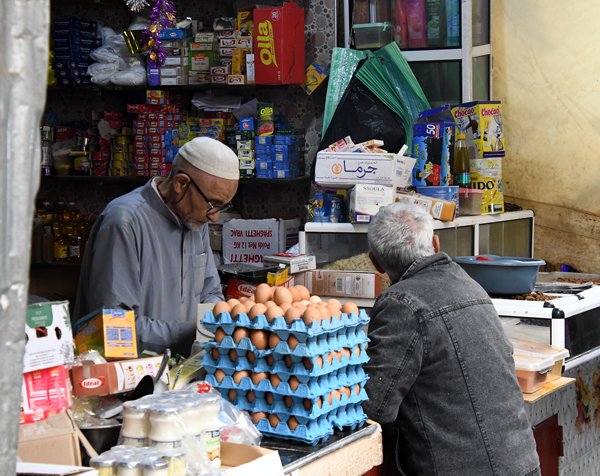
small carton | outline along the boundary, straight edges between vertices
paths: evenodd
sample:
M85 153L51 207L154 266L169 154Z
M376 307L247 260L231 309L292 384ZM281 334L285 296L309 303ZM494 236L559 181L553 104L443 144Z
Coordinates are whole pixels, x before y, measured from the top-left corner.
M82 318L75 324L75 342L78 352L82 353L95 349L107 359L115 359L134 358L138 357L135 322L135 314L133 310L113 309L103 309L93 312Z
M349 188L357 184L377 184L389 186L393 186L395 182L396 160L396 155L389 153L364 153L342 152L330 152L322 151L317 154L315 169L315 182L323 186L329 186L337 188Z
M452 185L451 166L453 159L455 125L448 106L445 106L421 112L413 127L413 156L417 159L413 170L412 185L417 186L429 185L434 186Z
M452 107L452 114L459 130L463 131L466 135L467 141L472 141L476 146L478 158L495 157L503 157L505 154L505 146L503 130L502 109L502 104L498 101L476 101L462 104Z
M24 373L22 382L21 401L20 423L31 423L45 419L52 415L57 414L71 407L72 402L71 395L71 388L69 383L68 372L63 364L58 366Z
M314 91L318 89L321 84L326 80L329 74L329 65L325 65L318 62L319 61L314 61L306 70L305 77L304 81L301 86L308 95L311 95Z
M409 202L422 207L430 213L432 217L441 221L453 221L456 216L456 203L452 201L448 201L414 193L396 192L395 197L395 201L409 201Z
M337 270L314 270L296 275L296 284L302 284L307 287L312 295L336 297L344 297L374 299L378 297L381 292L382 281L381 276L375 273L369 272L339 271Z
M252 446L225 442L221 442L221 459L222 463L221 470L225 476L246 476L251 474L265 476L284 476L284 472L281 460L277 451L271 450L257 446Z
M348 210L349 208L349 221L352 223L369 223L372 217L376 215L380 208L389 204L393 203L394 199L395 188L390 186L366 184L359 184L350 189Z
M161 364L162 356L119 361L97 364L86 360L80 365L71 368L70 373L74 397L80 397L103 396L126 392L134 389L145 376L155 377ZM161 377L164 382L169 383L165 372Z
M316 257L311 255L305 255L290 253L280 253L272 255L263 256L263 264L266 266L277 265L282 264L289 267L289 272L293 274L314 269L316 269Z
M255 78L256 84L300 84L304 81L305 71L304 9L292 2L285 2L283 6L258 8L253 9L254 34L253 39L253 51L255 55Z
M27 336L23 364L23 372L29 372L71 363L74 359L73 336L70 323L70 319L67 301L57 301L32 304L27 307L25 332Z

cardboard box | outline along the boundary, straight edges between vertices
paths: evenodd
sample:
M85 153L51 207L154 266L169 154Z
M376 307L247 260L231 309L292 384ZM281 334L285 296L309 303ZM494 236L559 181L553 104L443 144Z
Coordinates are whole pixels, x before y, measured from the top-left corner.
M17 456L24 462L72 465L81 465L81 457L79 441L74 423L67 412L63 412L38 422L19 426L19 439L17 451Z
M262 263L262 256L283 252L298 242L298 232L300 225L300 219L281 220L273 219L265 219L263 220L232 220L226 223L223 228L223 257L224 263Z
M68 306L68 301L58 301L32 304L27 307L25 332L26 336L25 352L23 363L23 371L28 372L70 363L74 361L73 334L71 328Z
M37 422L64 411L71 407L72 403L71 394L71 387L69 383L68 373L65 366L61 365L55 367L28 372L23 375L21 398L20 424Z
M476 101L462 104L452 107L452 114L455 122L460 130L466 133L467 143L471 142L475 144L478 158L495 157L503 157L505 154L502 113L502 104L498 101Z
M98 476L97 470L87 467L67 465L57 465L37 463L26 463L18 461L16 467L16 474L23 476Z
M406 200L418 206L420 206L427 210L434 218L443 221L454 221L456 214L456 203L452 201L448 201L413 193L399 193L397 192L395 196L395 201L399 201Z
M380 208L389 204L393 203L395 194L395 187L381 185L359 184L353 187L350 191L348 203L349 219L350 223L369 223L372 217L376 215Z
M302 284L307 287L312 295L339 297L374 299L378 297L381 292L382 279L378 274L369 272L360 272L329 270L316 270L303 273L296 276L296 284Z
M338 188L349 188L356 184L375 184L393 186L395 182L396 158L395 154L382 154L339 152L326 152L322 151L317 154L315 169L315 182L321 185Z
M221 445L221 458L222 464L221 469L225 476L246 476L250 475L273 476L284 476L281 460L277 451L271 450L257 446L253 446L222 442Z
M423 186L428 185L437 186L452 185L452 177L450 165L453 161L455 125L448 106L441 107L421 112L413 127L413 155L417 160L413 171L412 184L416 186Z
M305 271L316 269L316 257L311 255L305 255L289 253L280 253L263 257L263 263L265 266L282 264L288 267L291 274L293 274Z
M79 353L83 353L89 350L98 350L105 358L110 359L137 358L137 342L135 326L135 314L133 310L113 309L104 309L92 312L75 323L75 343Z
M299 7L293 2L285 2L283 7L255 8L253 12L254 30L253 48L255 56L255 84L300 84L304 82L305 72L304 9Z
M162 356L157 356L141 359L127 360L98 364L94 364L90 362L85 362L81 365L72 367L70 371L70 375L73 388L73 396L78 397L103 396L125 392L133 390L145 375L155 376L161 364ZM167 383L166 373L160 378Z

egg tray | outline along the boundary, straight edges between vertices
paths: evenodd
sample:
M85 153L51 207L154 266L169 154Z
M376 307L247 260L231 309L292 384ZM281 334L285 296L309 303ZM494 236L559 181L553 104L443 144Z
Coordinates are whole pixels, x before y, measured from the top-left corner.
M296 389L292 390L287 380L282 380L275 389L269 379L263 379L258 384L254 384L250 376L242 378L239 383L236 383L231 375L225 375L219 383L213 374L207 374L206 381L215 388L233 389L246 391L251 390L263 392L271 392L282 395L288 395L303 398L316 398L330 391L346 386L351 386L361 382L368 377L360 365L339 370L330 374L319 377L306 378L303 383L298 375L297 377L300 383Z
M308 399L312 405L311 409L307 410L304 406L305 399L292 397L292 406L288 408L282 396L276 396L272 404L267 403L265 392L256 392L253 402L247 400L247 393L242 394L238 394L234 400L229 399L229 389L219 389L223 397L240 409L250 412L261 412L273 413L291 416L295 416L299 423L305 424L310 421L349 405L359 404L364 401L369 400L364 387L366 380L355 385L359 385L359 392L357 395L352 385L350 396L342 394L340 399L332 398L330 403L325 395L317 398ZM321 407L316 403L319 398L321 399Z
M350 405L339 409L331 419L334 426L339 430L348 429L354 430L362 425L366 422L367 416L364 412L360 403L356 404Z
M283 439L303 442L313 446L328 439L334 432L333 422L326 416L317 420L308 422L307 424L299 424L292 432L287 424L287 418L280 421L274 429L268 419L264 418L259 421L256 426L261 433L278 438Z
M284 355L295 355L301 357L316 357L320 355L346 347L351 348L355 346L369 342L366 334L363 329L345 329L336 334L332 334L326 337L321 336L317 337L308 337L305 342L299 342L294 349L290 348L287 342L283 340L278 343L273 350L275 355L279 354Z
M205 313L203 320L203 326L211 332L215 333L218 328L222 328L227 335L231 335L237 327L243 327L254 330L258 329L275 332L285 341L290 334L296 335L301 341L308 337L314 337L339 331L340 329L366 325L370 320L364 309L361 309L358 314L353 313L349 314L342 313L340 317L332 316L331 320L325 319L321 321L313 321L308 327L302 319L298 319L289 324L285 321L284 317L275 317L272 322L268 321L265 315L259 315L252 319L245 313L239 314L236 318L232 317L230 313L224 312L215 317L211 310Z

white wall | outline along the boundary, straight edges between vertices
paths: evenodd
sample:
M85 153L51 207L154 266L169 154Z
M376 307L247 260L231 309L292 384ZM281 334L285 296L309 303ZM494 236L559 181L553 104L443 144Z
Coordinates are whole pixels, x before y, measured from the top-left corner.
M568 262L580 271L600 273L600 145L600 17L598 0L580 0L573 2L554 0L494 0L492 9L493 81L494 98L502 100L507 152L503 169L506 199L536 211L536 255L555 265Z

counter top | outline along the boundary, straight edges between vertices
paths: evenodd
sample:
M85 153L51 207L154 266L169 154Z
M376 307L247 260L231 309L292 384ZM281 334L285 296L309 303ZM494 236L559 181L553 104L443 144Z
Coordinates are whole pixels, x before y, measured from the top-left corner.
M561 388L571 384L575 382L575 378L565 377L561 377L557 379L549 382L548 382L541 388L537 391L533 393L529 394L523 394L524 399L526 403L533 403L550 394Z

